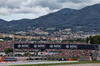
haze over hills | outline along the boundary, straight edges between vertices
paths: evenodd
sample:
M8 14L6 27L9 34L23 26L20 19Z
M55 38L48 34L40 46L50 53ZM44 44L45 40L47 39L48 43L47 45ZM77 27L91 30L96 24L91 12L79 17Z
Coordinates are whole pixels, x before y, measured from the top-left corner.
M66 8L54 13L51 13L47 15L39 17L40 18L32 19L28 19L16 20L8 22L1 19L0 20L0 30L1 30L0 32L8 32L12 31L10 32L19 31L26 31L30 29L37 28L41 28L43 30L47 31L47 28L55 28L54 32L55 31L59 29L63 29L70 28L72 29L72 32L80 31L89 32L95 32L93 31L98 32L100 32L100 4L95 4L97 5L88 6L82 9L78 10Z

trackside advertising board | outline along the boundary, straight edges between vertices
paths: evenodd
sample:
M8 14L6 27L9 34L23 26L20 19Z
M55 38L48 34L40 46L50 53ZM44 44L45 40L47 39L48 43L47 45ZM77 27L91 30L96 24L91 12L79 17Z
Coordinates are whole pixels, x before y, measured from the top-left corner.
M98 45L91 45L77 44L36 44L32 43L34 44L30 44L26 43L28 44L14 44L14 48L17 49L71 49L84 50L96 50L98 47Z
M17 58L4 58L4 61L17 61Z

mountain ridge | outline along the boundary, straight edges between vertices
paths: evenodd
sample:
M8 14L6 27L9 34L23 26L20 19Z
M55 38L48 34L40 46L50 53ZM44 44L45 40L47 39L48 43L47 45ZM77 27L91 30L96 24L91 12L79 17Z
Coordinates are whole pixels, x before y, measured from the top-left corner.
M100 29L99 23L100 25L100 4L95 4L97 5L88 6L84 8L79 10L73 9L65 8L59 11L52 13L48 14L44 16L38 17L40 18L33 19L19 20L11 21L8 23L7 21L7 24L4 24L8 30L9 31L25 31L29 30L28 26L29 27L30 26L32 28L43 28L41 29L46 30L48 28L53 28L51 27L58 29L62 29L71 28L72 30L72 32L82 31L87 32L95 32L93 31L98 32L100 32L100 31L99 27ZM10 27L10 30L9 30L9 26L11 26L12 26L12 28ZM78 28L79 27L81 28Z

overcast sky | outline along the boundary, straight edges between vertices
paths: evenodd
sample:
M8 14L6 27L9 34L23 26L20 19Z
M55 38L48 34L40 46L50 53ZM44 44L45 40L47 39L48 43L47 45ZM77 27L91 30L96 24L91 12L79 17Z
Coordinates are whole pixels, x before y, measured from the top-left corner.
M54 12L61 9L65 8L80 9L86 6L87 6L100 3L100 0L0 0L0 18L8 21L12 20L16 20L26 18L33 19L38 17L41 16L45 15L51 12Z

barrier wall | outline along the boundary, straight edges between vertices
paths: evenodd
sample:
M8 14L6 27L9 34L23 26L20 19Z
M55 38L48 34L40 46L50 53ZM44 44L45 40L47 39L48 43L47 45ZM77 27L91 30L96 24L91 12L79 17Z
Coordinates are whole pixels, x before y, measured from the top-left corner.
M1 59L1 62L13 61L17 61L17 58L5 58L4 55Z

